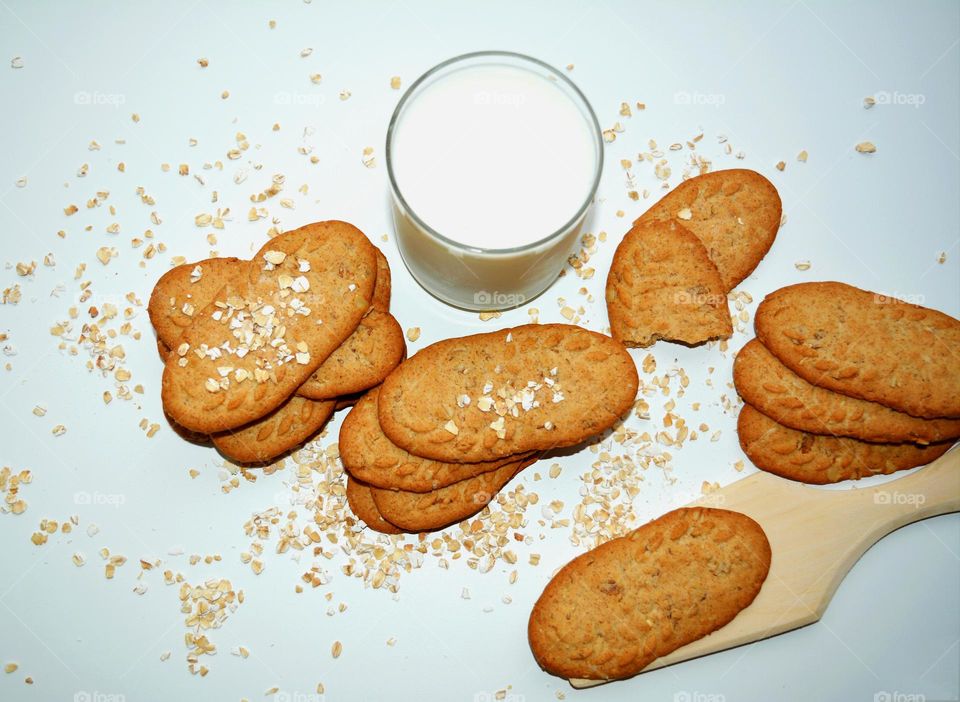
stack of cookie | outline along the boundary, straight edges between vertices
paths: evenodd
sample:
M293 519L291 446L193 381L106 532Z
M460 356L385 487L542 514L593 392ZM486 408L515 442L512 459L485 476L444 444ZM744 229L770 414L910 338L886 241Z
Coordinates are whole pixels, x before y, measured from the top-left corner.
M380 387L370 390L351 411L340 430L340 456L349 475L347 494L352 509L370 528L386 533L433 531L460 521L480 511L513 477L549 449L572 446L609 429L632 407L639 383L635 365L623 345L612 338L571 325L525 325L496 332L445 340L427 347L392 371Z
M389 312L391 280L387 260L356 227L341 221L314 223L271 239L249 261L233 258L214 258L173 268L158 280L147 307L164 363L162 398L167 417L186 439L212 442L225 456L238 463L265 463L295 448L319 432L336 409L353 403L358 393L378 384L406 355L402 329Z
M646 347L661 339L693 345L710 340L730 338L733 330L727 306L727 294L752 272L771 247L781 222L781 202L775 187L763 176L751 170L735 169L704 174L685 181L637 219L616 250L606 284L606 298L612 335L630 347Z
M738 420L738 436L744 452L759 468L798 481L822 484L903 470L928 463L946 452L960 433L960 321L943 313L836 282L818 282L788 286L768 295L757 309L755 324L757 336L738 353L734 366L734 382L745 403Z

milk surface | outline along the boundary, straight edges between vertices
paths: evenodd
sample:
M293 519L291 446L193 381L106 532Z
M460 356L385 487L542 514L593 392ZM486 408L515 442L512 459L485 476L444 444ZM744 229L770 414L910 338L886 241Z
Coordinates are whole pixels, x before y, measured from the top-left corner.
M593 185L597 160L595 138L588 116L550 78L525 68L496 64L463 67L435 78L407 103L394 130L393 167L397 187L411 210L434 231L462 245L486 249L504 249L527 245L547 237L567 224L581 208Z

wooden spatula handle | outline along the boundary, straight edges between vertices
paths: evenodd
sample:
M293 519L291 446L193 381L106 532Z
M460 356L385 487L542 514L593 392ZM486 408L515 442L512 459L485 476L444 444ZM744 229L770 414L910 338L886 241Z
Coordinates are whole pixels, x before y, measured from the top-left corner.
M878 512L882 509L888 520L885 524L889 528L883 533L888 533L902 526L928 517L960 511L960 448L954 448L929 465L907 476L864 491L872 504L876 506Z

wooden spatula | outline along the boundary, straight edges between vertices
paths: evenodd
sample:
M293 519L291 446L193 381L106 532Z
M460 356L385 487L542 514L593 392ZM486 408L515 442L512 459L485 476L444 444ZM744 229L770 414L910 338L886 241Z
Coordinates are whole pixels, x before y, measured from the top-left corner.
M691 504L744 512L761 525L770 541L773 556L769 574L754 602L725 627L652 662L645 671L756 641L819 621L841 580L864 552L885 535L905 525L933 516L960 511L960 446L915 473L872 488L837 490L816 488L791 481L760 471L699 499ZM606 681L570 679L574 688L592 687Z

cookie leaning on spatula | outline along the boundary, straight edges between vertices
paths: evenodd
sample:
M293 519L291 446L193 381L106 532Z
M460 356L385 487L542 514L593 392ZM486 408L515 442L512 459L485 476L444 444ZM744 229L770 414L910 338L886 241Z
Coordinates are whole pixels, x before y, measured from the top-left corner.
M612 540L572 560L553 577L534 606L528 624L529 644L538 663L548 672L562 677L604 681L631 677L658 658L724 626L753 601L766 578L771 562L771 548L762 528L746 515L731 511L698 507L674 510L623 537Z

